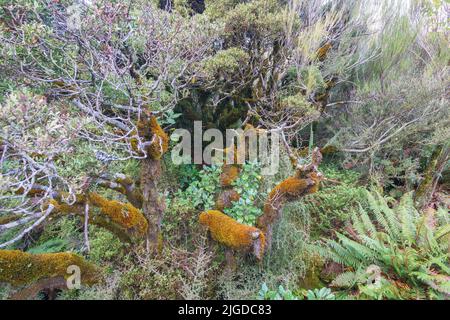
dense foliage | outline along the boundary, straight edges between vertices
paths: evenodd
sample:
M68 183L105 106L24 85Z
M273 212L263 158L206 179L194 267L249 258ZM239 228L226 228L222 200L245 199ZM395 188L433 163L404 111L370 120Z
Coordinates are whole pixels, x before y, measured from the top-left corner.
M448 0L374 1L348 0L199 0L147 1L0 0L0 299L212 299L321 300L360 299L450 299L450 177L449 168L450 144ZM265 174L263 160L246 158L240 163L196 161L194 154L183 154L178 165L172 152L181 138L175 129L183 129L196 139L195 124L201 121L201 130L216 129L224 135L227 129L242 129L236 140L246 142L246 134L279 134L278 166L275 174ZM76 289L66 286L68 264L77 264L87 276ZM237 148L232 144L215 149L215 155L233 153ZM204 150L208 144L200 137L198 142Z

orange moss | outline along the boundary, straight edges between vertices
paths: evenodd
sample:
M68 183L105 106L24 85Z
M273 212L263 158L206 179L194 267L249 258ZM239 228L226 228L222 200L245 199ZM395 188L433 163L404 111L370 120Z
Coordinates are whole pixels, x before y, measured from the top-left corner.
M113 200L109 200L103 197L96 193L89 193L89 200L92 204L100 209L101 213L107 216L113 222L117 224L126 229L132 233L143 236L147 233L148 223L144 216L140 211L140 210L128 203L124 203L117 201Z
M255 129L253 125L249 123L247 123L244 128L244 131L253 130Z
M261 259L264 252L265 242L265 237L263 232L257 228L239 223L235 220L219 211L215 210L209 210L200 214L199 218L199 222L204 225L207 226L213 238L217 241L232 249L249 249L254 248L257 258Z
M298 159L296 158L305 158L307 157L309 152L309 148L307 147L305 147L301 149L294 149L292 155L290 155L290 161L294 168L295 167L296 167L298 163Z
M297 151L297 155L300 157L303 157L304 158L308 156L309 152L309 147L305 147Z
M311 172L308 176L308 178L315 182L315 183L306 190L306 194L312 194L318 192L320 187L320 181L322 181L322 175L316 172Z
M224 161L222 172L220 178L220 182L222 187L227 187L231 186L238 176L240 172L241 164L238 164L238 160L240 161L246 159L238 159L239 152L245 149L240 149L234 144L222 150L222 154ZM265 129L260 129L254 128L254 126L250 124L246 124L243 130L245 134L242 134L237 137L238 141L238 146L246 149L244 154L248 156L248 143L246 143L246 137L250 137L250 132L253 132L257 136L265 132ZM232 158L234 159L228 159L228 157ZM228 161L228 163L225 162Z
M328 52L332 47L331 43L329 42L328 42L320 48L318 49L317 54L317 58L321 61L323 61L325 58Z
M272 190L269 195L269 202L272 202L275 198L280 197L290 197L294 198L299 196L307 190L311 183L304 179L300 179L296 177L289 177L281 182L274 188Z
M327 145L327 146L321 149L320 150L320 151L322 155L331 154L337 153L340 150L335 146L331 145Z
M33 188L27 192L27 196L34 196L41 195L45 193L45 190L41 189ZM20 195L25 193L25 189L22 187L21 187L15 191L16 194L20 194Z
M232 146L222 149L222 153L224 166L226 165L226 161L227 161L230 163L236 164L237 162L237 156L238 154L236 146L232 145L234 146ZM231 158L229 161L228 158L228 157L233 158L231 163ZM233 153L232 154L232 155L229 154ZM230 165L232 164L227 164Z
M132 138L130 138L129 142L132 150L137 153L139 153L138 143L138 139L136 137L137 133L134 129L131 133Z
M58 276L59 277L48 278L42 279L22 289L17 291L7 299L14 300L26 300L31 299L37 296L39 292L44 290L48 290L52 291L56 289L65 289L67 286L67 281L64 277Z
M54 206L54 213L64 213L62 214L78 213L82 209L79 205L75 204L74 205L70 205L66 203L60 203L54 199L51 199L48 203Z
M233 182L237 179L240 172L240 169L238 165L224 165L222 169L222 172L220 176L220 182L222 187L226 187L231 186Z
M240 196L238 192L233 189L228 189L230 190L225 190L221 192L218 196L216 200L215 206L217 210L221 211L225 208L227 208L231 207L232 203L239 200Z
M132 185L134 182L131 178L124 175L122 176L124 177L118 177L116 178L116 182L122 185Z
M89 202L92 206L100 208L100 214L90 214L90 223L92 223L109 230L125 241L131 241L135 238L140 239L146 235L148 226L147 220L140 210L129 203L124 203L113 200L109 200L96 193L89 193L88 198ZM75 214L80 216L84 216L84 201L78 202L85 197L79 196L75 204L71 205L63 202L59 202L53 199L48 202L55 207L54 212L56 214Z
M21 218L23 216L21 215L7 215L3 216L0 216L0 225L3 225L17 220Z
M264 129L256 128L251 124L246 124L244 128L244 132L255 131L253 132L257 135L265 134L266 132L266 130Z
M81 283L89 285L100 281L100 272L98 268L80 256L76 254L68 252L56 253L32 254L16 250L0 250L0 282L8 283L14 286L19 286L33 283L41 279L57 277L63 277L66 279L73 274L67 272L67 268L72 265L79 266L81 273Z
M147 151L150 158L156 160L160 159L164 153L168 150L169 142L169 137L160 126L155 116L151 116L149 120L142 120L138 121L137 126L137 132L132 132L132 136L137 134L144 142L152 142L147 148L146 152ZM130 144L132 148L135 152L139 151L137 138L130 138Z
M148 150L150 157L155 160L160 159L165 152L168 150L169 140L168 136L160 126L157 121L156 117L152 116L149 121L149 125L151 133L157 138L153 141Z
M314 193L318 191L321 179L321 175L314 171L313 171L306 174L305 178L300 177L305 173L297 172L295 176L287 178L277 185L270 193L265 203L263 215L260 216L257 221L257 226L266 232L279 217L280 216L282 207L286 201L292 201L308 194Z

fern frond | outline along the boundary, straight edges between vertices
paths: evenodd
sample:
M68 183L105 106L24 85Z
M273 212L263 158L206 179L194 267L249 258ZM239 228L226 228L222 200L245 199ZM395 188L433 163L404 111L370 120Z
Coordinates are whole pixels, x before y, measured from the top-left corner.
M327 245L331 251L329 256L333 261L341 264L350 266L354 268L358 268L361 264L361 261L356 257L355 257L353 252L348 250L342 246L342 245L337 242L333 240L329 240L328 242L327 240Z
M368 194L369 210L365 210L362 206L352 212L352 227L358 234L357 240L350 238L340 233L336 233L337 240L326 240L326 247L322 248L321 255L338 263L351 267L355 270L363 270L373 263L379 266L388 276L381 288L371 286L357 281L364 281L357 277L357 272L346 272L337 276L332 285L338 287L353 287L357 285L360 290L369 296L380 298L400 298L411 299L424 297L424 293L428 290L428 297L441 297L449 292L450 283L449 246L447 237L450 233L450 224L441 222L446 220L445 216L437 219L437 215L434 211L432 216L421 215L414 207L411 194L404 195L395 209L391 209L388 204L388 200L377 193ZM402 279L397 282L391 279ZM372 218L368 213L373 213Z
M430 274L423 272L413 272L412 274L418 279L422 282L426 284L435 290L442 293L449 294L450 294L450 277L448 276L437 274Z
M367 263L368 261L373 262L375 259L375 255L373 251L369 248L337 232L337 236L340 241L347 251L351 252L353 256L361 262L365 262Z
M366 236L361 236L361 240L363 243L365 245L374 251L376 251L378 255L379 254L387 254L389 253L389 249L386 248L383 243L381 243L378 239L374 239L370 237Z
M450 223L441 227L435 232L435 236L436 240L439 240L447 235L449 235L450 233Z
M360 218L359 217L358 212L355 210L353 210L351 214L352 225L353 227L356 231L359 236L365 235L366 233L364 226Z
M443 225L450 224L450 215L448 214L448 210L447 208L439 207L436 212L436 216L440 224Z
M412 196L410 193L406 193L401 199L400 203L396 209L398 216L400 219L402 238L405 241L410 245L415 242L417 229L416 228L416 223L417 215L413 214L418 211L416 211L413 205Z
M386 201L380 194L376 193L377 199L376 203L378 204L379 209L383 215L389 226L389 231L390 229L389 236L393 239L398 240L400 235L400 223L394 211L390 208L389 207Z
M390 237L394 237L395 236L387 220L384 215L380 206L378 202L372 194L371 192L367 191L367 197L370 209L374 214L377 222L382 226L385 231Z
M377 232L375 227L366 211L363 209L361 205L359 205L359 214L363 223L364 227L367 232L369 236L373 237L375 236Z

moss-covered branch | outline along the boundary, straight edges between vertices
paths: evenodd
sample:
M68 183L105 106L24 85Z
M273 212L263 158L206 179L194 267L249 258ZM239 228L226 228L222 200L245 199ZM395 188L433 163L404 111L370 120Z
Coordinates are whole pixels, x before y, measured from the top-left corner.
M316 170L322 159L321 153L317 147L313 152L312 157L312 161L309 165L297 166L295 175L284 180L273 188L265 202L263 214L257 219L257 227L259 228L266 234L268 247L270 247L272 235L272 229L275 222L280 218L283 207L287 202L297 200L303 196L317 192L319 188L320 183L323 179L322 174Z
M109 189L114 190L126 196L128 201L136 208L142 208L142 194L140 190L135 185L134 181L130 178L122 174L116 174L113 178L103 177L98 180L98 184L103 187Z
M263 232L257 228L240 223L219 211L215 210L209 210L211 211L202 212L199 217L199 222L203 225L207 226L213 239L232 249L239 250L252 250L255 255L258 259L261 259L264 253L265 243L265 236Z
M146 236L148 224L146 219L139 209L128 203L124 203L114 200L109 200L98 194L91 192L86 198L79 196L77 201L72 205L55 200L51 200L51 204L55 207L55 214L75 214L84 217L84 204L87 200L93 207L99 208L98 212L91 210L89 216L89 221L106 229L117 235L121 239L129 242L142 239Z
M159 160L168 149L169 144L169 140L168 136L161 127L158 122L155 116L151 116L149 117L145 116L142 120L138 121L137 126L137 130L134 134L139 136L139 141L136 137L132 138L130 142L133 149L137 152L145 151L150 159ZM141 143L139 146L139 142Z
M134 238L143 238L147 232L148 224L146 219L139 209L128 203L124 203L113 200L109 200L96 193L89 193L89 200L92 205L100 209L100 212L104 218L107 218L111 224L115 224L124 230L124 232Z
M62 277L66 279L72 275L68 271L68 267L74 265L80 268L81 276L81 284L91 285L97 282L101 279L101 274L98 268L77 254L69 252L54 253L32 254L16 250L0 250L0 282L8 283L14 286L21 286L31 284L43 279Z

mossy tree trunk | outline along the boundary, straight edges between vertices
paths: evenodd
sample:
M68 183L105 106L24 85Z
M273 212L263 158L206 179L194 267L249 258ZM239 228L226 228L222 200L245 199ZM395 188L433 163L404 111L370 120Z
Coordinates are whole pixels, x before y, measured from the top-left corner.
M141 169L141 188L143 201L142 202L142 211L148 221L147 244L147 248L151 254L157 254L159 245L162 239L161 234L161 223L165 208L164 200L160 196L158 190L158 181L161 176L161 164L159 159L155 160L147 157L146 159L142 160Z
M417 208L425 208L430 201L432 197L438 182L447 163L449 159L449 150L450 152L449 144L436 146L431 156L424 173L424 177L417 189L415 195L415 200Z

